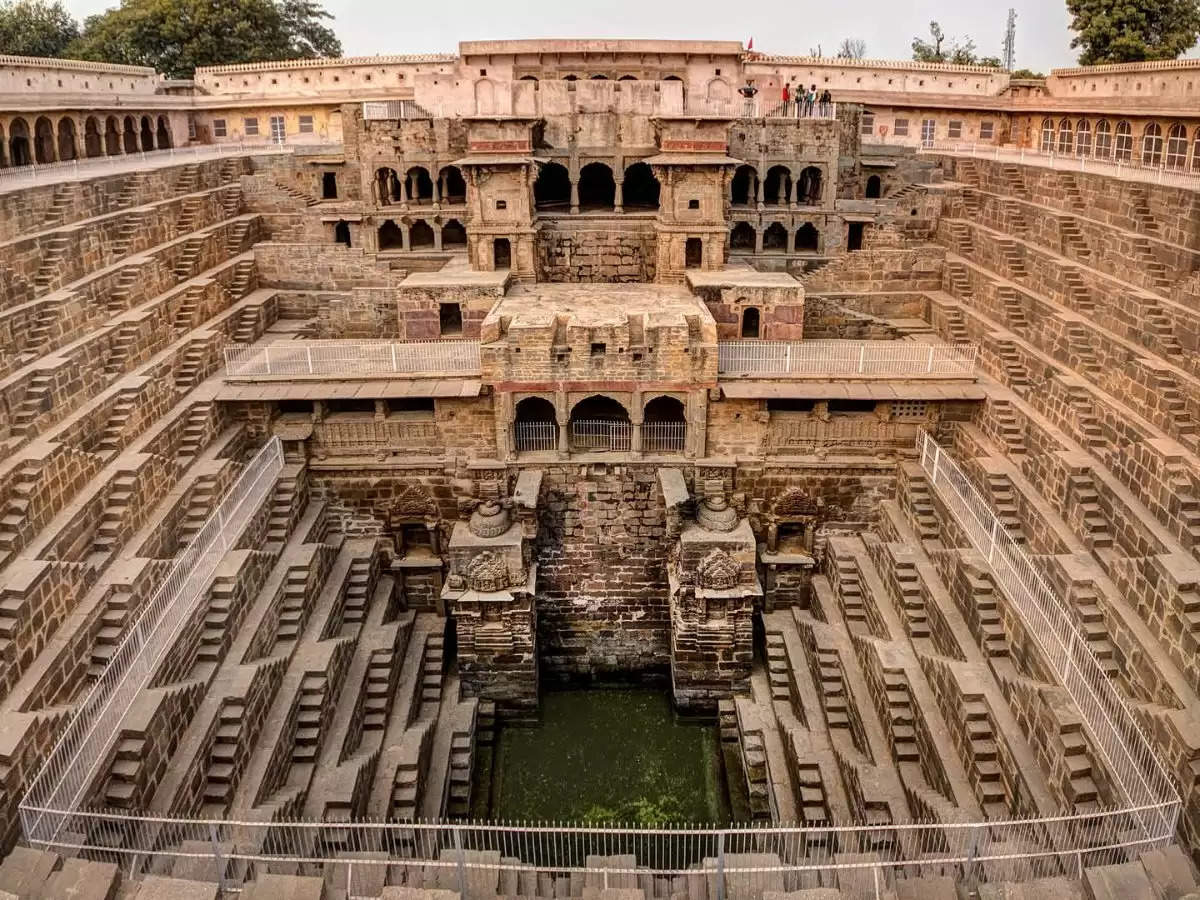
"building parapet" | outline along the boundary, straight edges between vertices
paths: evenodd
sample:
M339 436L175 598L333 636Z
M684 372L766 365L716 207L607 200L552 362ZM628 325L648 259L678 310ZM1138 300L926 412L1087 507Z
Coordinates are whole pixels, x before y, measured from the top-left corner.
M146 77L158 77L156 70L152 67L137 66L96 62L83 60L7 55L0 55L0 66L17 68L25 67L68 70L109 74L136 75Z
M259 346L238 346L224 348L228 378L263 377L334 377L342 379L357 377L384 377L399 374L443 373L457 375L478 374L480 370L480 342L455 340L399 342L342 340L319 340L286 342Z
M1195 69L1200 71L1200 59L1192 58L1106 64L1051 69L1050 75L1056 77L1072 77L1111 74L1139 73Z
M440 63L458 63L459 57L455 54L431 54L406 54L348 57L321 57L202 67L198 67L195 71L197 78L206 75L270 71L277 70L334 67L369 66L403 64Z
M745 56L745 62L751 63L791 65L808 65L825 67L922 71L952 74L957 73L1008 76L1005 70L987 66L973 65L965 65L898 60L834 58L806 56L753 54Z

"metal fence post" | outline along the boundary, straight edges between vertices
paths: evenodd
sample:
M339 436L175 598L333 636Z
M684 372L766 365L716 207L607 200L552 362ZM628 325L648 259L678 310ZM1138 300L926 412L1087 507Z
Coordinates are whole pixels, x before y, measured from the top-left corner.
M462 832L455 828L450 833L454 835L454 848L458 855L458 897L464 897L467 895L467 859L462 843Z
M221 854L217 832L215 824L210 823L208 828L210 840L212 847L217 884L221 890L225 890L225 878L224 867Z
M934 346L930 345L928 353L927 369L927 373L932 373L934 354Z
M725 900L725 887L724 880L725 858L725 832L719 832L717 835L717 840L716 895L717 900Z
M307 362L308 374L314 374L313 367L313 363L311 350L311 346L306 346L306 356Z

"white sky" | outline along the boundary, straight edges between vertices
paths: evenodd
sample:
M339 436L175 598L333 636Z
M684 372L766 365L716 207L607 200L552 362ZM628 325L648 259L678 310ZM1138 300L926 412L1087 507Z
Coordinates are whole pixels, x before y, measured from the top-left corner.
M334 26L347 55L423 52L454 52L459 40L572 37L748 40L752 36L756 51L802 55L820 45L826 55L832 55L841 39L848 36L866 40L868 58L909 59L911 39L918 34L928 37L928 20L937 19L948 36L969 36L975 40L979 54L1000 56L1008 3L993 4L982 0L854 0L850 2L805 0L758 0L748 8L729 0L696 0L650 3L645 0L508 0L457 0L444 6L401 3L390 0L326 0L325 7L336 16ZM1042 71L1075 64L1065 0L1014 0L1017 11L1017 66ZM116 0L66 0L66 6L80 18L118 4Z

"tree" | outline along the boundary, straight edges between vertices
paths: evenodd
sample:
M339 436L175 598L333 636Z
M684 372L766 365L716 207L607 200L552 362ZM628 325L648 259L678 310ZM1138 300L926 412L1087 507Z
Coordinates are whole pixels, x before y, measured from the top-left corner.
M920 62L951 63L962 65L977 64L976 43L971 38L951 38L948 42L945 33L937 21L930 21L930 35L932 40L927 41L918 36L912 42L913 59Z
M152 66L171 78L188 78L200 66L340 55L341 45L333 31L322 23L333 17L312 0L122 0L121 6L87 18L82 36L69 50L80 58L117 63Z
M66 47L79 36L79 24L58 0L51 2L44 0L17 0L13 2L0 3L0 46L5 53L24 56L51 57L61 56Z
M989 56L985 57L982 57L977 60L977 64L981 66L1002 69L1004 68L1004 63L999 57L993 56Z
M1016 69L1011 74L1012 79L1043 79L1046 77L1044 73L1036 72L1027 68Z
M1071 29L1076 33L1070 47L1081 49L1079 60L1081 65L1128 62L1177 58L1195 45L1200 34L1200 0L1067 0L1067 8L1072 17Z
M848 37L843 39L836 54L836 58L855 59L864 59L866 52L866 42L858 38L850 38Z

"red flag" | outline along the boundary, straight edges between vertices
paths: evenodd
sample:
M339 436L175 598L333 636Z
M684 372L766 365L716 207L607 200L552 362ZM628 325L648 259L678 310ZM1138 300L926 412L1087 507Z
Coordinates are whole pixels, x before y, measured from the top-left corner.
M747 47L748 51L753 49L753 37L751 37L748 42Z

